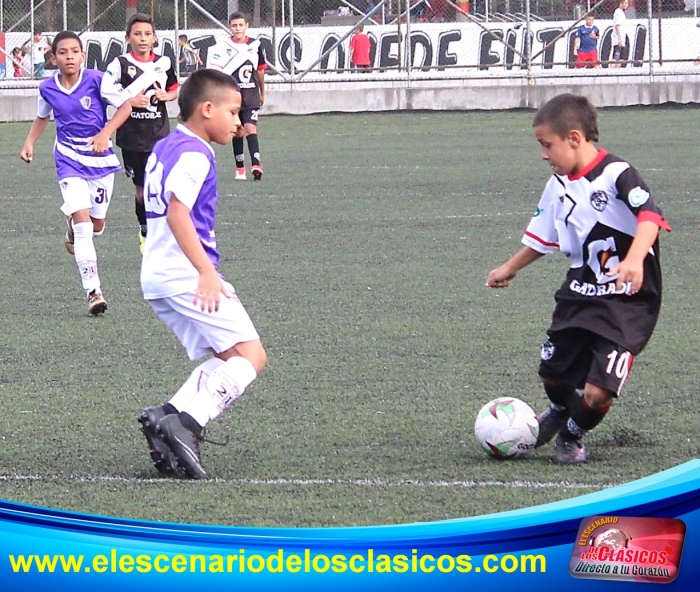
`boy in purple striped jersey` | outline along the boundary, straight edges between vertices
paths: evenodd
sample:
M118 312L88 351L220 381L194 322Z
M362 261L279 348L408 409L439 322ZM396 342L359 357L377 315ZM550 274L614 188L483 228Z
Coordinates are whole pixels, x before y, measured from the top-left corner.
M177 474L181 468L187 477L199 479L208 477L200 460L199 443L204 426L225 410L256 378L266 364L266 354L256 330L234 289L218 272L219 255L215 235L215 217L218 197L216 163L211 143L228 144L240 126L241 95L233 79L222 72L204 69L192 73L182 87L179 98L181 124L169 136L157 142L147 161L144 198L148 228L141 270L141 283L144 296L161 319L178 337L191 360L214 354L197 368L176 394L165 404L144 409L139 418L156 469L163 474Z
M115 172L121 169L119 162L111 147L111 134L130 117L131 107L128 102L118 110L109 124L106 115L107 101L100 89L103 75L100 71L82 69L84 54L80 37L71 31L62 31L53 39L51 61L59 68L56 75L43 81L39 87L38 112L19 156L26 162L32 163L35 143L47 126L52 112L56 123L56 137L54 153L59 183L64 202L61 209L67 218L66 248L74 256L88 300L88 312L96 316L105 312L107 304L102 294L93 237L103 233L107 211L112 194Z

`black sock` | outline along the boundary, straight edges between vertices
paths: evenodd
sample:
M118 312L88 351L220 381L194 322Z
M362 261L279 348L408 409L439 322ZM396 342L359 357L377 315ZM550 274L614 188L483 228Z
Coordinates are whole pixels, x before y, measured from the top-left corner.
M258 134L252 134L247 136L247 141L253 167L254 166L260 166L260 151L258 138Z
M560 433L563 438L569 440L579 439L602 422L605 416L611 407L611 404L606 407L594 409L589 406L585 400L585 396L578 397L574 404L569 408L571 416L565 428Z
M195 436L201 436L202 428L194 418L185 412L180 412L179 415L183 426L195 434Z
M554 385L544 383L544 388L547 395L552 404L560 408L566 408L570 414L571 412L570 408L574 401L580 398L573 386L567 384L561 383Z
M233 138L233 148L235 164L236 168L245 168L244 142L244 138Z
M137 197L135 200L135 211L139 224L143 227L145 227L147 223L145 207L145 203L143 197L139 200Z

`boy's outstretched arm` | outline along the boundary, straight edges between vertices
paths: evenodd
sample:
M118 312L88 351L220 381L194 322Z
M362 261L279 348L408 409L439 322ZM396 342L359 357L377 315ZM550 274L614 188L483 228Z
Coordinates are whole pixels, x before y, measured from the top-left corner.
M659 227L654 221L646 220L638 223L636 233L627 255L619 264L609 271L606 275L611 276L619 275L616 281L616 288L621 291L624 285L629 282L630 286L629 293L634 294L640 290L644 279L644 260L657 239L659 232Z
M27 137L20 153L20 158L26 162L30 163L33 158L33 148L34 144L44 131L48 125L49 117L43 118L37 116L33 122Z
M486 287L496 288L509 287L510 280L514 279L518 272L531 263L543 256L543 254L529 247L525 246L505 263L499 267L490 272L486 282Z
M93 146L93 153L104 153L108 148L111 135L129 119L132 109L130 102L126 100L117 110L112 118L99 133L95 135L93 139L87 144Z
M176 195L173 194L170 199L166 219L177 242L185 255L199 273L199 282L193 304L199 303L202 311L213 312L218 310L221 294L228 295L222 279L203 248L192 221L189 208L177 199Z

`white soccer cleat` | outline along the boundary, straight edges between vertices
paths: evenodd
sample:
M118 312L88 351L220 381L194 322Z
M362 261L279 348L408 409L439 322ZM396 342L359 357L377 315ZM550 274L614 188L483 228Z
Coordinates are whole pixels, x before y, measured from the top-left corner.
M245 181L247 180L246 169L244 168L237 168L236 171L235 176L235 180L241 181Z

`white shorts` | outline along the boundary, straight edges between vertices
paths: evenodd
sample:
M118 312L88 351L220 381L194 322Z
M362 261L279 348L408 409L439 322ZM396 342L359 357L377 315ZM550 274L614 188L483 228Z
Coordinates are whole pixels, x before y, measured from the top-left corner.
M259 336L247 312L232 288L228 283L232 297L228 298L222 295L218 312L209 313L201 311L199 304L193 305L194 292L148 301L158 316L178 338L184 347L191 361L212 353L221 353L240 343L257 340Z
M98 179L85 179L74 177L60 179L59 184L64 202L60 209L65 215L69 216L80 210L89 210L90 216L96 219L105 219L112 196L114 183L114 173L111 173Z

